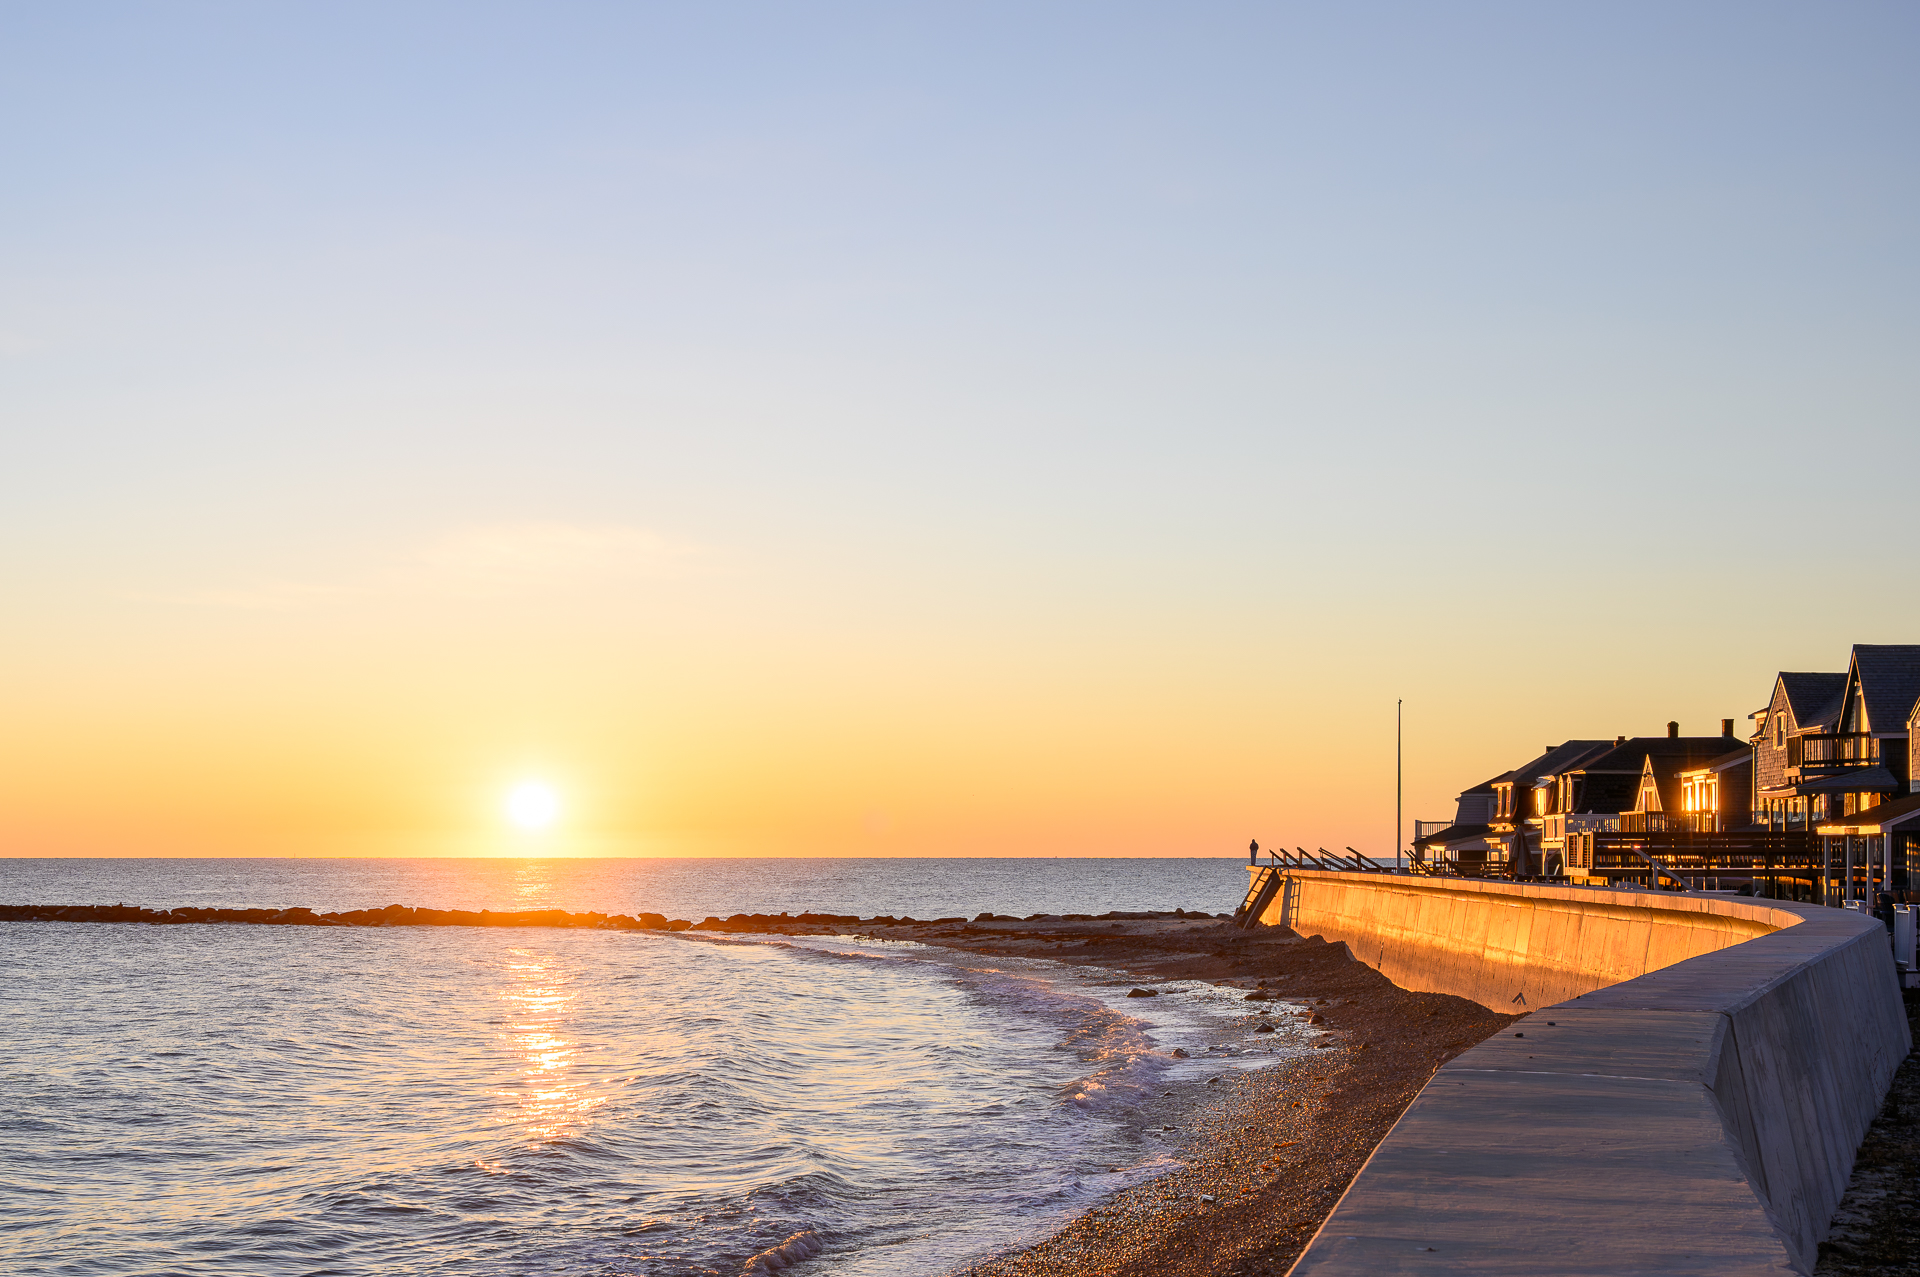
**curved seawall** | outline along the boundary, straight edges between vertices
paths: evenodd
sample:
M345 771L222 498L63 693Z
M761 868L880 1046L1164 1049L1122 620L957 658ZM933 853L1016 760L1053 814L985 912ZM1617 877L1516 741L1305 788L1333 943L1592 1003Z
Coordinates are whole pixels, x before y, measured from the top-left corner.
M1390 1273L1808 1273L1848 1180L1855 1152L1910 1044L1884 927L1855 912L1764 900L1292 870L1260 920L1339 942L1405 988L1465 996L1497 1010L1533 1012L1510 1030L1454 1059L1435 1075L1372 1156L1291 1272L1316 1277Z

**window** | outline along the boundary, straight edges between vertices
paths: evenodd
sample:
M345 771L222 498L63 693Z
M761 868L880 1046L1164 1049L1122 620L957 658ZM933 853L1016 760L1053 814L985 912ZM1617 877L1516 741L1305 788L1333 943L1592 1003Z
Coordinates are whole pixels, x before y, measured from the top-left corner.
M1784 748L1785 742L1785 727L1784 716L1777 713L1774 717L1774 745L1775 749Z

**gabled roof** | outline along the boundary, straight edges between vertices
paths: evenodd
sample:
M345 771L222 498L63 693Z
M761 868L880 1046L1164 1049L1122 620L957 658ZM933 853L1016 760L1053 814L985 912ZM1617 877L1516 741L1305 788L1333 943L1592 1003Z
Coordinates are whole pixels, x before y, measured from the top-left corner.
M1782 671L1778 675L1778 682L1784 689L1797 726L1803 729L1830 724L1837 720L1848 677L1847 673L1795 672Z
M1752 764L1753 754L1751 748L1743 746L1723 754L1705 763L1692 765L1682 769L1687 772L1702 772L1706 771L1721 772L1742 765Z
M1585 772L1589 775L1600 772L1641 773L1649 756L1659 760L1659 766L1688 769L1705 766L1735 752L1727 749L1734 739L1724 736L1700 737L1660 737L1633 738L1564 770Z
M1615 773L1591 773L1586 776L1572 814L1615 813L1632 808L1640 782L1639 773Z
M1510 781L1531 786L1544 776L1553 775L1572 769L1584 759L1605 751L1609 746L1609 742L1598 740L1571 740L1551 749L1524 765L1495 778L1493 783Z
M1842 693L1842 709L1856 679L1861 689L1869 729L1881 732L1904 730L1920 694L1920 645L1879 645L1857 644L1853 646L1849 672Z

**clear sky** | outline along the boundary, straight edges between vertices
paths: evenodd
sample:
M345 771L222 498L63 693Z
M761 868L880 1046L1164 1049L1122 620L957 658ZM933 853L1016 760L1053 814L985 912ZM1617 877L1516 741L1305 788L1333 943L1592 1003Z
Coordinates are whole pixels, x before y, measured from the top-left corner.
M0 35L0 854L1225 854L1262 842L1391 849L1395 699L1406 699L1407 818L1450 816L1453 793L1568 737L1710 730L1763 704L1777 669L1843 669L1849 643L1920 641L1920 324L1920 9L1910 4L434 4L5 3ZM561 792L562 818L540 836L503 827L502 795L530 775Z

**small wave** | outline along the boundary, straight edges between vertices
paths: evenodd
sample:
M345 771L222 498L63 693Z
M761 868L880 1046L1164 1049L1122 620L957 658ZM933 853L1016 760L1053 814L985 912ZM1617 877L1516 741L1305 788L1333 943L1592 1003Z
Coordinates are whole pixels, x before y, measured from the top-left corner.
M791 1265L812 1257L821 1251L823 1244L813 1230L803 1230L792 1235L779 1245L763 1251L747 1260L742 1269L743 1277L755 1274L779 1271Z

